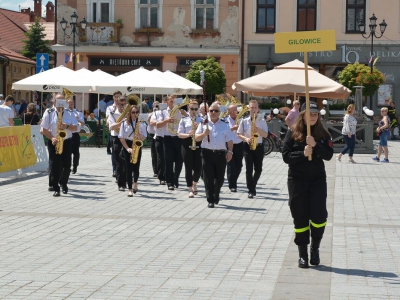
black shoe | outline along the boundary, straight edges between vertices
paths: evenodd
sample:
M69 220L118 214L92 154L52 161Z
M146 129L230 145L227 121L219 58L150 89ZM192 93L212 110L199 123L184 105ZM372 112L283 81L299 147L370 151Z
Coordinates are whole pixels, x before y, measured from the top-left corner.
M73 167L72 174L76 174L77 170L77 167Z
M253 198L253 194L251 193L249 193L248 196L248 198Z
M165 185L166 184L165 181L160 180L160 185Z
M179 188L179 184L175 184L174 186L175 188Z
M136 194L136 192L139 190L137 189L133 189L133 193Z
M157 174L153 174L153 177L158 177L158 175Z
M110 155L113 153L109 150L107 150L107 154Z
M124 192L125 191L125 187L121 186L117 189L120 191Z
M168 190L174 190L174 186L168 186Z
M59 197L60 196L60 192L59 191L55 191L53 195L55 197Z
M233 192L237 192L237 189L235 188L231 188L230 191Z
M68 193L68 189L67 184L62 184L62 190L63 194L67 194Z
M49 187L48 190L49 191L54 191L54 188L53 187Z
M117 172L113 171L112 177L116 177L116 173Z
M310 264L315 266L320 264L319 249L320 244L321 240L317 240L313 239L311 244L310 251L310 256L311 256L310 260Z
M214 208L214 203L208 203L208 208Z
M298 245L299 254L298 267L301 268L308 268L309 266L308 262L308 258L307 245L300 245L299 247Z

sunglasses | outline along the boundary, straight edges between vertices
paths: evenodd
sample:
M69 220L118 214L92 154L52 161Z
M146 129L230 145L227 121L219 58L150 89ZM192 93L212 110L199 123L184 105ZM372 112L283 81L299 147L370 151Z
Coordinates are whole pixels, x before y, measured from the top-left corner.
M198 108L190 108L191 111L198 111Z
M301 105L299 103L295 103L295 105Z
M136 111L132 111L131 114L138 114L140 112Z
M213 112L217 113L220 111L218 110L208 110L212 113L215 113Z

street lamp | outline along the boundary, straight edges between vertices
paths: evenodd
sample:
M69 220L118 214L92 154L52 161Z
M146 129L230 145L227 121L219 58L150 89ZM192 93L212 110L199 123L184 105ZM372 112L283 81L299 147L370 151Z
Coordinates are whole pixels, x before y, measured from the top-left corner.
M358 25L360 31L363 37L363 38L367 39L371 36L371 50L370 57L372 57L373 53L373 45L374 37L378 39L382 37L386 29L387 25L384 19L379 25L381 34L378 36L376 33L376 29L377 25L376 23L377 19L374 13L373 13L372 17L369 18L370 22L369 27L370 31L368 35L365 35L365 28L366 26L363 20L360 21ZM372 96L373 98L372 87L370 90L370 106L372 106ZM373 73L373 63L371 60L371 67L370 65L371 71L371 76Z
M288 98L286 102L288 108L289 107L290 109L291 102L290 98L289 100Z
M63 17L61 21L60 22L61 27L64 33L64 35L73 36L73 55L72 59L73 63L73 70L77 69L76 68L76 64L75 47L75 37L77 24L78 16L75 11L71 16L70 15L71 19L70 25L71 27L71 31L68 35L66 32L66 28L68 23ZM84 18L79 22L83 32L86 29L87 23L86 19Z

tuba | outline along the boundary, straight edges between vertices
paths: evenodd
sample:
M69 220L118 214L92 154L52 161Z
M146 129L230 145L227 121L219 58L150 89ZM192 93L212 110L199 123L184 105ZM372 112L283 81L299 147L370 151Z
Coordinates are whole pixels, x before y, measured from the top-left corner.
M141 122L137 121L136 120L136 125L134 135L132 146L132 152L130 157L130 161L132 164L136 164L137 162L140 149L143 146L143 142L139 139L139 134Z
M182 103L183 104L179 104L173 107L172 111L171 109L170 117L173 118L178 110L182 107L188 105L189 105L190 101L189 97L187 95L185 99ZM175 124L180 122L180 120L178 120L174 119L174 123L168 123L168 129L172 135L173 134L176 135L177 133L175 130Z
M257 118L257 114L255 114L252 120L251 133L252 142L251 143L249 148L254 151L255 149L256 151L257 143L257 142L259 135L255 130L256 122Z
M239 119L242 118L245 113L249 111L249 109L247 105L243 104L242 103L242 108L237 117L236 116L235 125L238 125Z
M60 155L63 153L63 149L64 141L65 140L67 136L67 132L66 131L61 129L62 120L63 116L63 112L64 108L60 108L62 109L58 112L57 131L56 135L57 143L55 147L55 151L56 155ZM69 90L65 88L63 88L63 93L62 93L66 100L71 99L75 94Z
M228 97L229 101L227 101L227 106L232 105L240 106L243 104L233 96L228 93L226 93L227 97ZM223 119L227 117L229 113L228 109L226 112L222 113L221 112L220 118Z
M116 121L116 123L121 122L126 116L129 112L132 106L138 106L140 100L138 96L134 94L130 94L128 97L128 104L127 106ZM118 128L114 130L116 131L114 132L119 133L120 128Z

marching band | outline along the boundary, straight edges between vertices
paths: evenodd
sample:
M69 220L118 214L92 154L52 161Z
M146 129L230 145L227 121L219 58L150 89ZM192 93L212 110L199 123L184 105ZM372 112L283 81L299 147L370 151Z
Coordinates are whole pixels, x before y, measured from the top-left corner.
M208 207L213 208L220 200L220 192L224 183L225 169L230 191L237 192L237 183L245 158L246 172L246 181L249 199L256 196L256 186L262 170L263 152L262 139L268 137L268 126L264 119L258 116L258 102L253 100L249 104L250 116L242 119L243 111L239 114L237 102L231 102L227 111L219 100L209 106L187 97L178 102L175 96L164 98L162 103L154 102L153 111L148 114L140 114L140 99L135 95L124 95L117 90L113 95L115 103L107 109L107 122L112 143L112 162L118 190L123 191L128 188L128 198L137 193L143 142L149 134L151 141L152 168L161 185L166 185L169 191L179 188L179 179L183 162L185 166L185 177L190 199L198 194L198 183L201 177L204 182ZM43 134L49 139L48 148L50 160L49 190L54 191L54 196L60 196L60 183L64 194L68 193L67 183L71 171L75 175L79 161L79 143L77 148L80 126L84 125L80 113L74 109L74 100L65 92L54 97L54 106L45 112L41 126ZM68 100L68 109L63 110L62 105L56 101ZM71 170L71 157L74 152L73 166Z

